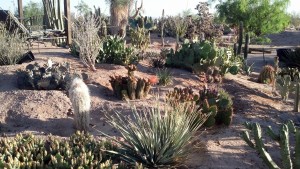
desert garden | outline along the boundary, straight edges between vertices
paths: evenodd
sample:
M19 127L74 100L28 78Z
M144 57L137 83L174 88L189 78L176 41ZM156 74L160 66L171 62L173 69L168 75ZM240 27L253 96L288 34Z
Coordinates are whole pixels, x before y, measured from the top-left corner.
M53 1L42 0L50 31L45 29L39 36L30 31L39 20L19 21L7 12L8 20L0 23L0 168L172 168L283 168L296 169L300 168L300 131L299 98L300 84L299 43L300 33L294 20L285 11L288 1L280 0L273 2L259 1L255 3L248 1L244 4L236 0L221 2L215 6L217 12L214 16L209 10L209 2L200 2L195 8L196 14L169 16L163 10L160 18L154 18L142 15L143 2L111 0L107 2L110 7L110 16L104 15L99 8L86 10L84 2L77 8L81 13L69 16L72 20L63 20L59 15L53 16L53 10L62 13ZM269 16L264 16L268 10L275 11ZM256 10L258 16L252 16L251 12ZM261 17L270 17L267 23ZM60 18L58 22L54 22L56 17Z

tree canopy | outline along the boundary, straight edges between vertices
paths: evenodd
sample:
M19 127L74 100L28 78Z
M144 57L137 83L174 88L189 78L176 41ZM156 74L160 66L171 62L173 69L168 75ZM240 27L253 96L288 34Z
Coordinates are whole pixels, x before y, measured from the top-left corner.
M24 17L27 18L34 16L44 15L44 11L42 3L32 2L34 1L28 1L30 2L26 4L23 9L24 13Z
M91 9L87 3L82 0L81 0L78 5L75 6L75 9L77 9L77 11L81 14L85 15L89 13L90 11L91 13Z
M290 17L287 13L287 8L290 1L288 0L228 0L222 1L216 6L219 18L229 24L238 25L242 21L244 25L245 30L249 32L253 32L257 36L263 35L269 33L274 33L282 31L283 29L287 27L290 21Z

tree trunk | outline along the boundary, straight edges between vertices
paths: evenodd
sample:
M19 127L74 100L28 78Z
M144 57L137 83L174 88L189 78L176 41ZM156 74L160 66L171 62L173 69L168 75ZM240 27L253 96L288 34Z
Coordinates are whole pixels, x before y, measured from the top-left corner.
M128 5L119 5L115 3L117 2L112 1L111 4L110 10L111 16L110 20L111 24L111 33L114 35L118 35L122 37L125 37L126 35L126 28L128 21Z

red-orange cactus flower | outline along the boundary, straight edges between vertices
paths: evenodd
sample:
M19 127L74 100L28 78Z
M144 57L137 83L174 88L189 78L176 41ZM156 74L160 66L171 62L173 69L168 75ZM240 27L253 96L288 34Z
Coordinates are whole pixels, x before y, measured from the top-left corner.
M152 85L157 84L159 81L157 76L150 76L152 77L148 78L148 80L151 84Z

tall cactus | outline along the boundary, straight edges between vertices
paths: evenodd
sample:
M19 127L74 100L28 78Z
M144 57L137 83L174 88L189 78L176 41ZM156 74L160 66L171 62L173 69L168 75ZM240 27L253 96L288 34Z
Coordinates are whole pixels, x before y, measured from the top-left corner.
M299 98L300 86L299 82L297 82L295 87L296 87L295 97L294 102L294 110L295 112L299 112Z
M300 168L300 134L299 130L296 129L292 121L290 121L287 123L282 125L278 134L273 131L271 127L268 127L266 133L274 140L279 142L282 161L282 165L284 169L296 169ZM255 142L253 143L250 138L248 131L243 131L242 136L244 140L250 147L255 149L259 152L260 156L264 161L269 168L274 169L279 169L279 166L275 163L270 155L266 150L264 144L262 140L262 131L260 125L257 123L253 123L251 124L246 122L245 124L244 124L246 128L250 130L253 134ZM295 156L291 157L290 149L289 136L290 138L289 133L291 133L295 134L296 139L295 152Z
M238 54L237 53L237 43L234 43L233 50L235 58Z
M247 60L249 50L249 46L250 38L248 33L247 32L245 42L244 55L244 59Z
M164 29L165 23L164 12L164 8L162 11L161 26L161 40L162 46L163 48L165 44L164 43Z
M237 51L238 55L240 55L242 50L243 36L243 23L241 20L239 27L239 31L238 46L238 53Z

